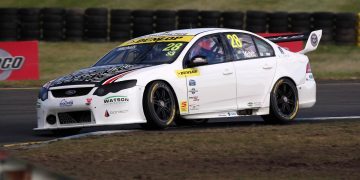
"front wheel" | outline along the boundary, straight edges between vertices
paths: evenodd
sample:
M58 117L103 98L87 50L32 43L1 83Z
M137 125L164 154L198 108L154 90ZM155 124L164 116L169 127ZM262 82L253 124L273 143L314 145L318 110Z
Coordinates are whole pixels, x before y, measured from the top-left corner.
M176 112L176 103L175 96L173 92L169 86L165 82L157 81L151 84L145 91L143 101L143 107L146 119L147 119L147 123L141 125L147 129L164 129L168 127L174 121Z
M269 115L262 116L265 122L273 124L283 124L289 122L295 118L297 114L299 109L299 105L298 94L297 89L294 83L288 79L282 79L277 82L276 83L273 88L270 95L270 111Z

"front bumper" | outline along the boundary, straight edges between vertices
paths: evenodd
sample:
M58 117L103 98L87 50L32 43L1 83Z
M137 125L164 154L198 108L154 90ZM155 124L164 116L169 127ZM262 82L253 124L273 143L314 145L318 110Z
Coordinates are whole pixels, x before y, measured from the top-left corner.
M56 129L77 128L110 125L115 125L139 123L147 123L143 112L142 103L142 98L144 87L140 86L135 86L131 88L122 90L116 93L110 93L102 97L94 95L93 94L97 87L94 87L87 95L72 97L56 98L51 91L49 91L47 100L43 101L39 99L37 101L37 127L33 130L51 130ZM53 125L46 120L51 115L56 116L56 121ZM69 88L64 85L64 89Z

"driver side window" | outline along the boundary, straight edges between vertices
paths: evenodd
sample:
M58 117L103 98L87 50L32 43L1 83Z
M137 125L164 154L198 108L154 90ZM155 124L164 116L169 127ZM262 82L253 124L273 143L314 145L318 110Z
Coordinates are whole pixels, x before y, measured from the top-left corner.
M189 51L188 61L194 58L195 57L200 57L198 56L205 58L208 62L208 64L215 64L225 62L225 56L224 49L221 43L220 38L219 36L208 36L202 38L195 43Z

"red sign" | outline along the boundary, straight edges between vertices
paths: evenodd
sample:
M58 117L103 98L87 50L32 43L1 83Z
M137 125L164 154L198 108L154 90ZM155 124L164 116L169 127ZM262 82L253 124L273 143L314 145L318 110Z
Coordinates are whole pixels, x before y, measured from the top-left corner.
M0 81L5 81L5 80L9 81L14 80L39 80L39 74L38 41L22 41L24 42L19 41L20 42L0 42Z
M290 51L294 52L298 52L302 50L303 48L303 42L301 41L294 41L290 42L285 42L275 43L282 47L288 49ZM288 35L295 34L297 33L259 33L258 35L262 36L263 37L279 36L284 35Z

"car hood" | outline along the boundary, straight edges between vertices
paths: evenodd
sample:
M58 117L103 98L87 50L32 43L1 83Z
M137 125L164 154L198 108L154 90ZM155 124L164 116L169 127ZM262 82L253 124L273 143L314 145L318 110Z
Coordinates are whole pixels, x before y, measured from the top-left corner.
M68 85L89 84L93 84L98 85L100 84L104 81L110 78L119 74L124 73L128 71L132 71L138 69L139 69L151 66L149 65L136 65L123 64L119 65L115 65L97 66L92 67L83 69L80 70L65 76L58 78L51 82L50 87L63 86Z

